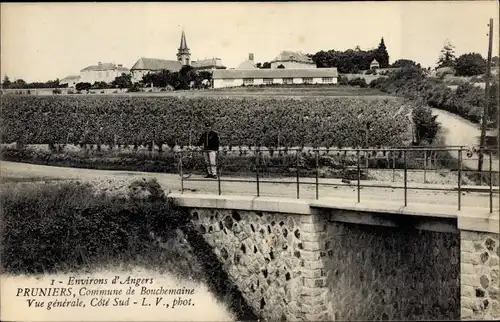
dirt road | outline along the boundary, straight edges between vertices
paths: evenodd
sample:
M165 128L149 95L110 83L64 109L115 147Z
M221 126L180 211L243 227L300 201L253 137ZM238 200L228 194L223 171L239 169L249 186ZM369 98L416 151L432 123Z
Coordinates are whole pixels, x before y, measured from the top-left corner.
M445 144L449 146L458 146L462 145L470 148L474 146L479 146L480 130L479 126L457 115L438 109L432 109L434 114L438 116L437 121L441 123ZM477 154L470 159L463 155L463 161L465 166L471 169L477 169ZM492 168L495 172L499 170L499 161L498 157L492 157ZM489 170L489 162L488 157L485 157L483 168L485 170ZM488 131L486 135L495 135L494 131ZM452 152L454 157L458 158L458 152Z
M167 191L180 192L182 184L179 175L171 174L82 169L37 165L2 161L0 165L1 177L5 179L18 180L29 178L36 180L48 180L53 179L76 180L98 183L102 189L125 187L133 180L144 178L156 178L162 187ZM393 188L381 187L360 187L360 200L384 200L404 203L404 192L402 183L391 184L387 182L361 181L361 185L366 184L379 184L387 186L392 184ZM407 197L408 203L457 205L458 191L442 191L408 190ZM279 180L284 183L265 183L270 178L260 178L259 190L261 196L277 196L297 198L297 189L296 178L283 178ZM318 186L318 199L331 197L357 200L357 182L353 182L353 186L344 185L339 179L319 179L319 183L337 184L339 186ZM230 182L220 181L220 188L221 194L230 195L257 195L257 184L253 182L241 182L236 180L255 180L255 178L229 177L224 176L220 180L235 180ZM201 177L193 177L189 180L184 182L185 193L219 193L219 184L217 180L210 179L206 180ZM474 191L462 192L461 200L462 206L489 208L489 195L487 187L482 187L480 191ZM299 199L314 199L316 195L315 178L299 178ZM498 210L498 187L494 187L496 192L493 196L493 207ZM453 188L453 186L435 185L429 185L425 187L434 188ZM410 183L409 187L422 187L421 184ZM471 189L475 187L464 186L464 189ZM192 179L201 181L190 181Z

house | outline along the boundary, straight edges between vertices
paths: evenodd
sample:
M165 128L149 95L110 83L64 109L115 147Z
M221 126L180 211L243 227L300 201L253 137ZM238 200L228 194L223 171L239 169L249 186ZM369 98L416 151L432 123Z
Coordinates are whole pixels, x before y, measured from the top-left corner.
M138 82L142 80L143 76L149 73L156 73L162 70L167 70L171 72L175 72L179 71L182 67L182 62L175 60L168 60L152 58L146 58L142 57L131 67L130 71L132 75L132 82Z
M287 51L282 51L275 59L271 61L271 68L274 69L281 65L282 65L287 69L293 69L302 68L307 69L316 68L316 65L312 59L308 56L299 52Z
M226 68L222 63L220 58L210 58L212 59L207 59L195 61L191 61L191 62L190 66L199 71L210 71L216 69L226 69Z
M379 63L375 58L370 64L370 68L371 70L375 69L379 69L380 67Z
M259 69L222 69L214 70L212 74L213 84L213 88L235 87L245 85L245 86L260 85L283 84L336 84L338 80L338 75L337 68L316 68L276 69Z
M67 85L68 88L73 88L77 85L76 84L80 82L80 75L71 75L62 79L59 83L61 85Z
M117 65L113 63L104 63L98 62L98 64L86 67L80 71L80 78L79 82L86 82L92 84L96 82L103 82L110 83L117 77L122 75L123 73L128 74L130 73L129 69L120 64Z
M133 66L130 70L132 74L132 82L138 82L142 80L143 76L149 73L156 73L165 70L172 72L179 72L183 66L191 66L197 70L207 70L222 69L226 68L222 63L220 58L205 59L198 61L190 61L191 55L190 50L187 45L186 35L183 29L181 36L180 45L177 51L177 60L169 60L153 58L140 58Z
M255 65L253 53L250 53L248 59L242 62L236 69L242 70L251 69L258 69Z

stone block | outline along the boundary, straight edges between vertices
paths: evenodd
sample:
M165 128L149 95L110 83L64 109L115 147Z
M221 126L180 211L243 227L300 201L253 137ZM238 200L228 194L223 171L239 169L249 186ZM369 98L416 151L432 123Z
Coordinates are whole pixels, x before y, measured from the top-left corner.
M301 250L300 253L300 258L304 259L305 260L311 260L309 261L319 260L320 258L320 253L319 251L315 251Z
M460 235L462 242L465 241L477 241L481 240L484 234L472 231L465 230L461 230Z
M325 303L326 301L326 300L323 296L319 295L321 296L301 296L301 303L302 301L303 305L314 306L319 306Z
M306 313L305 316L306 321L326 321L330 320L328 316L328 312L323 312L325 313L311 314Z
M328 308L324 305L318 304L320 305L310 305L303 303L302 304L302 310L307 314L317 314L324 313L328 312Z
M478 277L475 275L473 275L461 274L461 277L460 277L462 285L465 285L475 287L479 285L479 277Z
M473 311L471 309L465 308L462 305L461 312L461 318L464 319L471 319L473 315Z
M313 269L315 270L305 269L305 268L301 270L302 274L303 277L308 278L318 278L322 277L322 269Z
M301 227L302 232L307 233L307 232L312 233L323 232L325 231L324 227L325 229L324 225L320 224L321 223L315 224L303 223L302 222Z
M319 242L308 242L304 241L303 243L302 241L303 247L303 249L309 251L315 251L324 250L324 244Z
M474 297L475 295L475 291L473 286L466 285L462 285L461 288L461 296L466 297Z
M464 252L474 252L474 242L471 240L461 240L460 247L461 251Z
M475 311L479 310L479 302L476 300L471 298L465 297L461 297L461 308L464 308L469 309L473 311Z
M321 288L326 286L326 279L324 278L312 278L314 279L304 277L303 280L304 286L312 288Z
M304 233L301 235L301 239L302 241L315 242L320 242L325 240L327 236L325 232L320 232L316 233Z
M471 275L475 273L474 270L474 266L473 264L465 263L461 263L460 268L462 274L467 274Z
M317 297L322 295L323 294L323 290L320 288L314 288L306 287L302 287L300 291L300 295L303 296L308 296Z
M474 264L476 265L480 263L479 256L477 255L478 254L465 252L461 254L461 263L465 263Z

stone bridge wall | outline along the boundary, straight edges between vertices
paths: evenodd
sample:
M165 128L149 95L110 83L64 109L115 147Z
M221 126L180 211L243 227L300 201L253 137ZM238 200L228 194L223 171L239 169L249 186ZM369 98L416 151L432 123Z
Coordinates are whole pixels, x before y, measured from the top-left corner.
M193 224L211 247L232 280L240 289L245 299L258 315L267 320L351 320L482 319L500 318L498 291L498 233L490 228L499 222L497 218L483 220L479 231L460 230L457 226L468 226L481 220L477 218L460 220L454 215L431 218L407 212L396 214L388 208L383 215L370 213L365 209L347 209L329 208L325 205L296 200L211 196L175 195L180 205L186 207L191 215Z

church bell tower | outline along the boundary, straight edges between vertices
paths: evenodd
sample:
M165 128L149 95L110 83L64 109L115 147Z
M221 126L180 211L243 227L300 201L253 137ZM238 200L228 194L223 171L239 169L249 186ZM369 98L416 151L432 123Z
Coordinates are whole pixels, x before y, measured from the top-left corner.
M190 51L187 45L185 34L184 30L182 30L180 45L178 49L177 58L180 63L184 66L186 65L190 65Z

